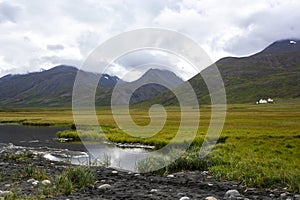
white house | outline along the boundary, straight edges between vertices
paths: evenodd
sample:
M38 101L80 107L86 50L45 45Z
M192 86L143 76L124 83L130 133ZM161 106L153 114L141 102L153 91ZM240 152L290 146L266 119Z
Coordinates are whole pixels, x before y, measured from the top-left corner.
M274 100L270 98L268 98L267 101L269 103L274 103Z
M260 100L255 103L257 104L261 104L274 103L274 100L270 98L266 99L268 100L262 99L260 99Z

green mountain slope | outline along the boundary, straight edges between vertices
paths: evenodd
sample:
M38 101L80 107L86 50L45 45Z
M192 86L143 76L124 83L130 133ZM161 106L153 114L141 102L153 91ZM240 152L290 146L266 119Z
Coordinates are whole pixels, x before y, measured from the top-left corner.
M262 98L295 98L300 97L300 40L293 40L294 42L289 42L292 40L282 40L274 43L269 46L262 51L252 56L239 58L232 57L228 57L221 59L215 63L219 70L225 86L226 94L228 103L253 103ZM211 66L189 80L197 95L200 104L205 104L210 103L210 97L205 83L202 77L202 74L209 74L212 68ZM151 103L161 102L167 105L177 104L177 101L174 96L169 92L160 95L151 100ZM209 76L213 77L214 73Z

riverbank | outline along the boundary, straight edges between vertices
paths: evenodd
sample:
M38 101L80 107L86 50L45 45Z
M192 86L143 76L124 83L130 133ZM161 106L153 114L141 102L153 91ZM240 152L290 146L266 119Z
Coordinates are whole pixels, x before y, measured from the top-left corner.
M208 197L213 197L220 200L229 195L227 191L231 190L231 194L237 196L233 199L300 199L299 196L288 192L283 188L264 189L248 188L234 181L219 180L205 171L183 172L166 175L142 174L138 174L125 171L116 171L115 169L102 167L91 167L87 169L92 175L92 180L91 184L86 184L83 188L77 187L74 182L70 194L66 195L64 190L58 190L57 178L75 166L64 162L53 162L33 153L33 149L16 147L12 145L2 145L0 153L0 169L1 173L0 180L0 195L7 195L7 199L106 199L180 199L184 197L191 199L204 199ZM29 169L35 169L31 172Z

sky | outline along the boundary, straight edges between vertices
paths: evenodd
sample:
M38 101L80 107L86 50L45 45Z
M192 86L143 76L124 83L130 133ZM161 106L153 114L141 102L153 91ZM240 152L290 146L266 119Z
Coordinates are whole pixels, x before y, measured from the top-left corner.
M198 43L214 62L225 56L246 56L258 52L276 40L285 39L296 39L300 37L300 28L299 24L300 14L299 10L300 0L242 0L238 1L230 0L221 1L217 0L127 0L54 0L50 1L42 0L12 0L6 1L0 0L0 77L10 73L19 74L48 69L60 64L65 64L80 67L83 62L94 49L103 42L115 35L128 31L140 28L151 27L171 29L186 35ZM118 73L127 69L131 62L135 62L136 56L132 56L125 61L120 62L114 72ZM138 56L147 59L155 54L161 60L166 60L165 56L147 52ZM166 59L174 64L183 63L180 59Z

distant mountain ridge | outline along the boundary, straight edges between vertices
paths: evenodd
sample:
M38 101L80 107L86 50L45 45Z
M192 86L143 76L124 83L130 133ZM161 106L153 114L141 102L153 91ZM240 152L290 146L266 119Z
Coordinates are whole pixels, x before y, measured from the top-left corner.
M296 98L300 97L300 40L281 40L273 43L260 52L250 56L241 58L229 57L223 58L215 63L218 68L222 77L225 87L227 99L227 103L251 103L255 102L261 98L266 98L271 97L276 99L285 98ZM199 74L190 79L189 81L196 91L200 103L210 103L210 98L204 81L200 74L204 73L209 74L212 68L208 67ZM211 74L212 78L215 74Z
M291 39L289 40L281 40L273 43L260 52L250 56L238 58L234 57L228 57L220 59L216 63L224 82L228 103L253 103L262 98L266 98L270 97L275 99L282 98L300 98L300 40ZM73 85L76 75L78 69L70 66L62 65L48 70L22 75L8 75L0 78L0 107L19 106L19 107L38 106L70 106L72 101L72 91ZM92 79L98 79L100 75L99 86L95 97L97 105L109 105L113 88L118 83L126 85L139 85L150 79L162 81L162 83L173 83L172 87L180 86L183 82L173 72L155 69L150 69L141 77L137 80L130 83L120 80L118 77L105 74L97 74L89 72L84 72L86 77ZM157 103L162 103L168 105L173 105L178 103L174 95L167 88L157 84L148 84L137 89L133 94L129 103L138 103L145 102L146 104ZM213 79L212 68L210 65L199 74L188 80L193 87L197 95L200 104L205 104L210 103L210 97L205 83L201 74L209 74Z
M72 92L73 86L78 69L74 67L65 65L60 65L48 70L21 75L11 75L5 76L0 79L0 105L3 106L70 106L72 101ZM106 74L101 75L96 73L84 72L85 77L91 79L96 79L100 76L99 86L101 86L103 91L107 90L107 88L113 87L119 79L115 76L110 76Z
M77 68L65 65L60 65L50 69L40 72L36 72L20 75L8 75L0 78L0 107L10 107L14 106L21 107L39 106L44 107L67 106L71 106L72 100L72 92L74 83L78 70ZM172 72L156 69L149 69L144 75L134 82L127 82L120 80L117 76L113 76L106 74L100 74L82 71L83 75L88 79L95 80L99 80L99 82L95 97L96 105L110 105L110 101L113 88L118 82L124 85L139 85L149 79L158 80L171 80L176 86L184 82ZM130 103L138 103L150 99L166 90L166 88L160 85L152 84L147 84L133 93L133 97L131 98Z
M227 103L254 103L262 98L274 98L275 100L285 98L300 98L300 40L292 39L287 39L274 42L260 52L247 57L226 57L219 60L215 63L222 77L226 91ZM199 104L210 104L211 102L210 96L205 82L202 76L202 74L213 79L216 74L214 74L213 66L209 66L188 81L192 86L198 98ZM178 104L176 97L170 92L164 92L144 104L150 104L161 103L165 105L173 105Z

